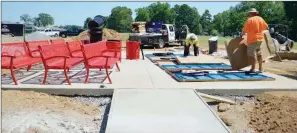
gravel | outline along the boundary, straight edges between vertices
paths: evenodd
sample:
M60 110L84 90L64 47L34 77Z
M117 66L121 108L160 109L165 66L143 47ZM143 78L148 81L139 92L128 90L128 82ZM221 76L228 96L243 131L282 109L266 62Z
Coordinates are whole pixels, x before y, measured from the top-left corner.
M73 99L74 101L86 103L94 105L99 107L100 112L102 112L98 118L95 119L100 119L101 126L100 129L100 133L105 133L105 131L107 123L109 111L111 103L112 97L110 96L105 96L93 97L77 96L78 97L73 97Z
M51 39L51 37L44 34L38 32L34 32L34 33L29 34L25 37L26 41L32 41L43 40L47 40Z

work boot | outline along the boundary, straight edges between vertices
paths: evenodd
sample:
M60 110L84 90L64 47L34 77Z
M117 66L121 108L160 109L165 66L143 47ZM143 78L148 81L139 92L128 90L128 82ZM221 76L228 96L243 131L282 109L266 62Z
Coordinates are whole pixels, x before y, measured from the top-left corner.
M263 73L264 72L263 68L259 68L259 73Z
M249 72L251 72L255 73L256 72L255 69L250 69Z

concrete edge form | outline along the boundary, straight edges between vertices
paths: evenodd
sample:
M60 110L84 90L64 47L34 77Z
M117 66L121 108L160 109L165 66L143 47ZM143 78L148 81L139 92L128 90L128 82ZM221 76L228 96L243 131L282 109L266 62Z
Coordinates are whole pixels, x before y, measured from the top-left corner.
M230 129L228 127L219 117L210 107L205 101L197 92L198 91L193 90L194 92L202 101L212 113L216 118L224 127L229 133L232 133Z
M256 95L263 92L276 91L297 91L297 89L272 89L266 88L268 89L193 89L199 92L208 94L213 95L213 94L226 95Z
M105 129L105 133L111 132L110 131L110 129L108 125L108 120L112 119L113 113L113 111L115 107L114 106L116 105L111 103L109 111L107 123ZM113 93L113 97L112 97L111 101L115 101L116 99L116 94L117 96L116 90L118 89L114 89Z
M109 95L113 95L114 90L117 89L136 89L134 88L85 88L87 89L81 88L67 88L64 86L55 86L57 87L53 88L50 86L44 86L43 88L23 87L25 86L21 87L20 86L16 87L15 85L10 85L8 86L2 85L1 89L4 90L12 90L31 91L42 92L50 94L65 95L92 95L96 96ZM297 91L297 89L272 89L268 88L262 89L213 89L207 88L203 89L191 88L181 88L184 89L191 89L199 92L208 94L213 95L211 94L228 95L255 95L263 92L272 91ZM171 89L165 89L168 90L174 90L179 88L173 88ZM148 89L146 88L138 88L141 89ZM157 88L158 89L164 89L162 88ZM152 89L156 89L156 88L152 88Z
M28 91L32 91L44 93L58 95L73 96L77 95L88 96L98 96L113 95L114 90L112 89L58 89L54 88L50 89L30 88L12 88L6 89L8 88L0 88L3 90L11 90Z

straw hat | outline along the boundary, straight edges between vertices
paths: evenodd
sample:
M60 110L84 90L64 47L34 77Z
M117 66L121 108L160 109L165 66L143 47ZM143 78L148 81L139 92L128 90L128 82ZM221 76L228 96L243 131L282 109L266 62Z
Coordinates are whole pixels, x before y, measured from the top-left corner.
M255 8L251 8L249 11L249 13L257 13L258 14L259 13Z
M190 35L190 40L195 41L197 39L196 36L197 35L192 35L191 37Z

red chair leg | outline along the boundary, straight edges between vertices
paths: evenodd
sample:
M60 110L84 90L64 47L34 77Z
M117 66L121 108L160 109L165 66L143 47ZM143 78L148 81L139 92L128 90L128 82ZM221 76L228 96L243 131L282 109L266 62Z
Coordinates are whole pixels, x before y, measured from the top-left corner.
M111 85L112 83L112 82L109 76L108 68L104 68L106 69L106 74L108 79L110 83Z
M10 70L12 78L16 86L17 85L18 85L17 81L15 77L13 69L11 68Z
M42 85L43 84L47 83L46 82L48 71L48 69L45 69L44 77Z
M118 65L118 63L116 63L116 68L117 66L118 71L120 71L120 69Z
M67 74L67 69L64 69L64 74L69 85L71 85L71 83Z
M31 70L32 65L30 65L27 67L27 71Z
M86 74L85 83L89 82L88 81L89 73L89 68L86 68Z
M119 56L120 62L122 62L122 55L120 51L120 58Z

